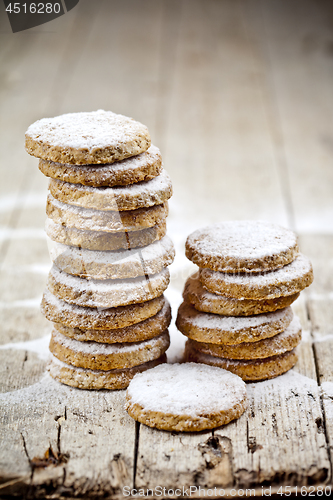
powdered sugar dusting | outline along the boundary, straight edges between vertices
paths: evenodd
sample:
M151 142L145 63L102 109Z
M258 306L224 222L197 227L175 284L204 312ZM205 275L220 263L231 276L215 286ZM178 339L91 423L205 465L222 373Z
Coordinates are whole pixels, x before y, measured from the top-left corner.
M43 118L30 125L26 133L26 135L36 141L48 143L53 146L57 146L65 148L85 148L92 154L96 148L106 148L112 146L116 147L134 139L139 135L145 134L149 137L148 129L143 124L125 116L102 110L92 112L70 113L51 118Z
M172 262L174 255L174 247L172 241L168 236L164 236L162 239L144 247L135 249L115 251L96 251L72 247L48 240L51 259L55 262L60 255L66 257L66 261L76 260L81 262L83 269L85 265L89 266L93 264L97 266L100 265L111 266L114 264L132 265L141 266L144 270L143 274L151 274L150 265L169 254L171 258L170 263Z
M68 166L72 171L85 172L93 172L99 175L99 182L103 182L103 180L107 181L111 169L112 170L116 170L120 174L122 171L124 174L130 169L134 169L146 165L147 162L152 160L157 162L157 161L161 160L161 154L159 148L153 145L151 145L148 150L140 154L114 163L106 164L75 165L71 164L64 164L53 162L52 163L60 168L64 166Z
M54 198L66 202L67 197L70 204L81 207L108 211L129 210L161 204L171 197L172 193L172 185L171 180L164 168L159 175L150 180L140 182L126 186L102 187L94 187L68 183L60 180L51 179L50 184L50 190Z
M133 343L122 343L106 344L89 341L84 342L69 338L54 329L52 333L53 340L64 347L76 353L88 354L92 356L101 355L107 355L138 352L144 350L151 350L167 342L169 338L168 332L165 332L151 339Z
M278 225L262 221L229 221L200 229L192 233L187 240L186 246L191 247L198 253L203 256L222 258L227 260L232 259L251 260L262 259L266 257L273 257L289 250L290 248L297 247L297 241L295 233Z
M142 302L161 295L168 285L170 275L167 268L163 269L160 273L150 276L148 280L144 277L139 277L131 279L117 280L90 280L70 275L59 270L54 264L50 271L48 285L51 292L57 293L59 284L68 290L67 300L76 304L91 307L115 307Z
M179 315L183 317L185 321L198 328L208 330L208 329L231 332L235 333L240 331L257 329L266 325L277 323L284 321L289 325L293 317L292 309L289 306L286 308L272 312L250 316L243 317L224 316L211 313L207 313L198 311L193 307L183 302L179 309Z
M232 286L242 287L243 293L243 297L251 297L251 291L255 292L259 290L267 291L263 297L268 299L283 295L290 295L300 291L306 286L310 285L313 279L311 262L305 255L299 254L295 260L289 264L277 270L264 273L255 274L235 273L224 273L207 269L200 270L200 278L203 285L209 288L213 286L217 290L221 286L230 286L228 295L232 293ZM307 279L307 282L303 284L303 279Z
M153 411L176 415L186 415L195 417L228 411L245 399L246 395L246 387L244 382L237 376L219 368L193 363L184 364L164 364L137 375L131 381L127 391L131 404L138 404L148 411Z

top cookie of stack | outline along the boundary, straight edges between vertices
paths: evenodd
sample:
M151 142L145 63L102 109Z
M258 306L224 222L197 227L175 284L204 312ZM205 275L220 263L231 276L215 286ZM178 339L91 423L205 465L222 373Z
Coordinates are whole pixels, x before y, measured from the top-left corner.
M54 325L50 348L54 356L50 369L51 376L67 384L84 388L125 388L135 373L165 360L164 353L169 344L168 325L170 321L170 306L162 295L169 282L168 266L174 259L174 246L166 234L167 201L172 194L171 180L163 168L159 149L152 145L147 127L127 117L100 110L95 112L65 114L54 118L41 119L30 126L26 133L26 149L32 155L40 158L39 168L50 180L46 211L48 216L46 231L52 242L51 255L53 262L42 304L42 311Z
M177 327L190 339L187 344L186 353L189 360L222 366L239 375L245 380L257 380L273 377L284 372L295 364L297 358L294 349L299 342L301 337L299 321L293 315L290 305L298 297L301 290L310 285L313 279L312 267L308 258L299 253L296 235L291 231L277 225L261 221L229 221L195 231L186 240L186 256L200 267L198 276L194 275L187 280L183 296L185 300L178 310Z

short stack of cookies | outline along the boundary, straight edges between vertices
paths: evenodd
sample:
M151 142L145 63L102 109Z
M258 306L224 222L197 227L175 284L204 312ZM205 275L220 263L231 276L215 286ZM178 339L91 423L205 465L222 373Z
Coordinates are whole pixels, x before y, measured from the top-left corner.
M127 387L134 375L166 361L165 353L170 343L168 328L171 318L170 306L163 294L169 283L169 271L167 267L174 259L174 247L166 232L166 219L168 212L168 200L172 194L171 180L163 167L160 151L151 142L148 130L144 125L130 118L110 112L100 110L96 112L66 114L53 118L40 120L31 125L26 132L26 151L40 159L39 168L50 180L46 211L48 216L46 227L53 263L42 302L42 312L53 324L50 348L52 359L48 368L52 377L70 386L88 389L122 389Z
M297 298L302 290L313 282L312 266L308 258L300 253L295 233L277 225L261 221L229 221L198 230L191 234L186 240L186 256L201 269L187 280L183 295L184 301L179 308L176 324L179 330L190 339L186 342L185 360L218 366L237 374L245 381L254 381L272 378L284 373L294 366L297 360L297 346L301 340L301 325L290 306Z

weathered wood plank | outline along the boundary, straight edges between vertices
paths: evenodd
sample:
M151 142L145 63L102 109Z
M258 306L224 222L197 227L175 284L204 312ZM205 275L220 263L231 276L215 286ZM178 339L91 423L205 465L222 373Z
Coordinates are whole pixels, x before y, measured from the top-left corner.
M331 92L333 76L331 61L331 27L328 21L332 15L333 6L331 2L316 2L297 0L289 2L287 7L277 0L256 2L244 2L248 24L251 28L251 36L257 43L257 49L267 61L270 70L265 74L269 84L270 102L275 116L274 123L278 153L281 159L281 169L291 202L296 228L300 232L332 232L333 228L332 203L331 205L333 175L330 167L332 156L332 138L329 132L333 116L333 104Z
M323 404L325 415L325 427L331 458L331 464L333 461L333 366L332 362L333 342L333 302L332 298L309 299L309 312L313 327L314 348L318 377L322 388Z
M11 382L11 392L0 395L1 421L0 483L5 483L14 477L21 478L20 488L29 488L35 497L43 497L46 493L58 496L65 491L67 495L74 496L116 494L122 491L123 486L132 486L135 442L135 424L123 409L124 391L83 391L67 387L54 381L47 375L35 372L40 365L42 373L46 362L31 363L31 353L24 361L25 351L16 351L11 364L15 363L15 376L7 379L7 383ZM2 351L7 360L14 355L12 351Z
M182 2L175 75L167 120L165 160L176 186L174 201L182 211L182 217L189 226L189 232L194 222L198 226L223 219L248 218L264 218L287 224L287 216L281 191L270 132L267 126L261 85L254 76L266 70L265 65L252 55L252 46L243 23L243 17L238 2L186 2Z

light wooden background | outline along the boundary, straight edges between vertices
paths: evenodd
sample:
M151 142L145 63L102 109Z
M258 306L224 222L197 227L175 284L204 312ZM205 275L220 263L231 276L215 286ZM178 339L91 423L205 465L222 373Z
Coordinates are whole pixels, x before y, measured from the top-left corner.
M43 337L49 328L37 309L50 263L43 231L47 182L37 167L37 160L24 152L24 133L29 124L42 117L83 110L107 109L134 117L148 126L154 143L162 150L165 166L174 181L174 196L170 204L169 233L175 242L178 254L172 269L173 279L169 294L174 306L178 303L184 280L192 268L183 255L185 236L195 228L215 222L232 219L264 219L280 223L298 231L302 250L314 261L315 282L297 307L306 328L310 331L298 372L321 383L332 383L333 307L333 3L327 0L110 0L82 0L70 13L46 25L13 35L1 2L0 31L0 132L0 307L1 343L24 342ZM239 428L221 434L221 447L229 458L228 432L234 449L232 471L221 468L202 471L208 484L218 484L217 472L237 483L257 485L288 473L298 485L312 477L313 482L329 481L333 441L333 401L317 387L311 413L317 415L302 436L288 417L285 425L294 426L291 452L272 465L268 449L250 445L258 439L233 442L243 432L254 436L259 424L254 417L237 424ZM78 468L68 472L67 483L73 485L79 471L83 478L76 493L95 487L102 476L106 490L117 493L136 468L140 484L151 485L164 479L170 483L191 481L205 454L199 446L208 436L183 438L183 449L177 438L143 428L138 442L139 431L114 402L114 416L125 421L116 442L113 456L124 453L124 464L118 460L112 480L96 470L76 448ZM14 425L5 431L12 462L2 450L2 477L30 476L29 466L18 431L23 435L30 458L41 454L47 443L56 442L59 424L45 424L45 436L38 443L23 432L27 425L9 413ZM4 391L16 389L37 381L45 364L23 346L22 350L0 349L0 378ZM90 395L82 404L87 408L102 397ZM161 444L155 457L150 445L153 439ZM66 467L55 473L56 488ZM168 458L170 448L176 450L176 462ZM107 396L110 404L120 398L120 394ZM187 468L182 465L189 453L192 457ZM179 341L174 330L174 356ZM84 419L75 416L75 425L83 425ZM103 433L92 446L106 439ZM68 446L74 446L71 435Z

